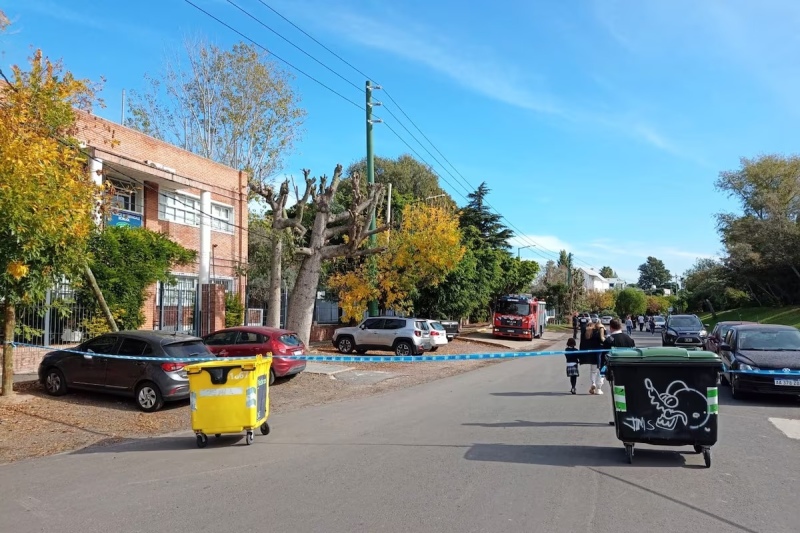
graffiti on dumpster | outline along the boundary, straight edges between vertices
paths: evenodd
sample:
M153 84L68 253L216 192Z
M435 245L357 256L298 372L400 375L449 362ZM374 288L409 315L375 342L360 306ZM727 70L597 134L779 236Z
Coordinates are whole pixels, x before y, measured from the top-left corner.
M664 430L673 431L679 429L678 424L693 429L703 428L708 422L711 415L706 395L695 389L689 387L684 381L676 380L669 384L664 392L659 392L654 386L650 379L646 378L644 382L651 404L661 413L655 421L655 427ZM710 432L710 427L704 429Z
M622 421L629 428L634 431L652 431L656 428L651 420L646 420L645 417L629 417Z

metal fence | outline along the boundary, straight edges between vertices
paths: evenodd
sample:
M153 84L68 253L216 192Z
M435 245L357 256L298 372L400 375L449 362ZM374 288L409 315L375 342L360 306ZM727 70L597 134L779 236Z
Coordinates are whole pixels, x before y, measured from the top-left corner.
M14 342L37 344L46 346L67 344L73 345L89 339L85 322L91 318L91 310L78 304L74 290L68 281L63 281L47 292L44 300L30 304L17 306L16 310L17 318L17 329L14 336Z
M248 290L246 300L245 324L251 326L259 326L266 325L266 321L269 305L266 299L254 295ZM313 314L313 321L318 324L339 324L340 312L338 301L334 301L318 298L316 298ZM285 327L286 315L286 310L288 306L288 292L285 287L281 289L280 310L280 327Z
M198 285L194 281L180 279L176 284L170 285L159 283L157 287L154 311L154 330L171 331L186 333L196 333L197 329L195 324Z

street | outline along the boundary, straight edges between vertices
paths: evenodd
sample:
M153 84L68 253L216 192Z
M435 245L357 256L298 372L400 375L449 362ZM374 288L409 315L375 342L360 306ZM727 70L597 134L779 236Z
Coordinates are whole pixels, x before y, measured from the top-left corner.
M20 462L0 467L0 531L21 533L57 530L61 533L168 531L177 533L238 531L311 532L432 531L455 532L680 532L689 531L790 533L800 530L800 443L768 419L799 419L798 401L761 399L734 403L725 387L720 388L720 432L711 469L689 448L637 447L635 462L630 466L609 422L611 415L611 395L606 384L604 396L588 396L588 368L582 368L576 397L570 394L562 355L513 360L426 384L379 395L299 410L271 417L272 433L247 447L239 436L212 440L207 449L197 449L191 432ZM659 333L634 333L639 346L660 345Z

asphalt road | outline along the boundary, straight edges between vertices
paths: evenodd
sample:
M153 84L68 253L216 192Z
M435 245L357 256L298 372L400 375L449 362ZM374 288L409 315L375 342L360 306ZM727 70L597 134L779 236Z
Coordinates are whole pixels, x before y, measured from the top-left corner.
M767 418L800 419L797 401L732 402L724 388L720 401L720 433L711 470L702 467L702 459L686 448L638 447L633 466L626 463L622 446L608 422L611 414L611 395L588 396L588 371L579 378L579 395L571 396L562 357L541 357L506 362L436 382L368 398L311 408L271 418L273 432L248 447L238 438L225 438L197 450L192 433L88 450L0 467L0 532L228 532L253 530L275 532L615 532L797 532L800 528L800 443L777 429ZM640 345L659 338L636 333Z

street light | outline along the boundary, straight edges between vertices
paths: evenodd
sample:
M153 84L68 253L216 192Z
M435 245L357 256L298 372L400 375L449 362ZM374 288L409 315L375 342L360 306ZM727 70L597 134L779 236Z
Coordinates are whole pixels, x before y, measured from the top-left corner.
M533 248L536 246L534 245L528 245L526 246L518 247L518 261L520 258L520 250L522 249Z

